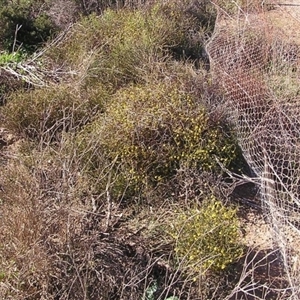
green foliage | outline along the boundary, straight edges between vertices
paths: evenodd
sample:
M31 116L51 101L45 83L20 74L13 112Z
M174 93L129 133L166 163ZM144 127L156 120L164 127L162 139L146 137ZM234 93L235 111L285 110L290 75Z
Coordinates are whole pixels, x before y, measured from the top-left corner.
M64 131L68 131L83 125L93 118L96 112L102 109L108 95L105 89L99 85L96 93L89 92L87 95L86 90L73 90L70 86L61 84L58 86L54 86L33 90L26 92L23 91L14 93L9 97L8 102L2 111L6 126L9 130L27 137L38 140L41 139L49 141L56 140L59 136L60 132Z
M19 51L13 53L9 53L5 51L4 52L0 52L0 66L4 65L4 66L9 63L18 63L22 61L26 56L23 52Z
M49 18L46 13L47 12L40 8L44 1L36 0L24 0L20 1L0 1L0 47L7 51L13 51L21 47L28 52L33 52L55 32L55 27ZM17 45L14 45L15 41Z
M81 22L75 25L63 43L49 52L48 57L58 64L69 65L71 69L77 69L82 70L84 65L87 73L85 77L89 78L90 82L97 79L114 89L121 87L128 83L145 82L153 70L153 64L158 61L165 61L175 48L187 46L187 39L190 30L199 30L199 23L196 18L185 16L179 9L175 12L169 11L166 7L159 4L147 10L124 10L115 11L108 9L100 16L93 15L83 18ZM193 44L197 49L203 44L198 40Z
M224 206L220 201L212 197L210 201L205 202L200 208L192 209L180 213L173 224L173 228L171 233L176 242L175 251L179 260L183 260L191 271L205 273L208 269L218 271L225 269L227 266L236 261L241 257L243 250L239 240L239 223L236 214L236 210L232 208Z
M171 20L173 27L173 31L176 32L176 39L173 38L174 43L170 43L168 49L176 59L199 59L202 53L205 37L213 31L215 18L216 16L214 7L210 1L203 1L199 2L187 0L174 0L172 1L166 1L165 3L157 5L156 7L166 20ZM167 26L171 26L168 23Z
M111 100L105 115L101 115L82 132L78 138L82 149L85 153L83 164L89 164L92 172L98 169L105 169L117 157L117 166L122 165L122 176L127 187L129 185L139 190L144 186L150 185L154 186L169 179L175 174L177 169L182 165L195 168L200 172L205 171L217 171L219 167L214 156L227 166L235 157L235 144L233 139L224 133L220 121L212 121L203 104L204 100L200 98L191 92L186 91L184 86L179 83L156 83L132 86L119 90ZM103 161L103 157L107 157L108 162Z
M145 292L145 294L143 298L141 299L144 300L154 300L155 298L155 292L158 290L157 281L155 281L152 283L153 284L149 286ZM179 300L179 298L175 296L172 296L165 299L166 300Z

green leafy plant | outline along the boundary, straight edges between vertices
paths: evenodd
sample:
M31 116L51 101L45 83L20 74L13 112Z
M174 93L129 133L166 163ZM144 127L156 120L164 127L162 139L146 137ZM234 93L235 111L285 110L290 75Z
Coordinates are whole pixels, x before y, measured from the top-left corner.
M235 209L227 207L218 200L212 197L212 199L206 202L199 208L191 209L179 213L173 226L171 233L175 241L175 250L178 260L183 261L191 271L205 273L208 269L218 271L223 270L229 265L239 259L243 253L243 249L239 241L240 234L239 229L239 223L237 218Z
M4 51L5 52L0 52L0 66L5 66L6 64L13 63L18 63L22 61L26 58L26 54L20 51L19 51L12 53L11 53Z
M156 292L158 288L157 281L155 281L146 289L144 297L143 296L142 300L154 300L155 298L155 292ZM171 296L165 299L166 300L178 300L180 299L176 296Z
M36 0L8 1L2 0L0 3L0 36L1 40L0 45L6 51L13 52L21 47L30 53L36 50L43 43L55 32L56 28L49 18L46 13L47 12L40 8L44 1Z

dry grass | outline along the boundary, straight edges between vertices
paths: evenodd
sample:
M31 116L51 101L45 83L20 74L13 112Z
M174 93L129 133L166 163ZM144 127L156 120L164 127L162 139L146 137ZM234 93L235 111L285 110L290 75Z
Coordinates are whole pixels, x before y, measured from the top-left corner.
M173 295L181 299L225 299L229 295L238 295L257 284L264 285L266 281L248 283L249 274L261 265L259 261L250 263L241 279L235 268L219 273L210 272L206 274L185 272L185 260L176 260L174 254L174 243L168 232L170 222L174 222L174 212L181 210L188 205L192 207L196 201L199 205L210 193L221 196L223 191L221 184L213 185L218 180L207 173L203 175L202 179L190 170L181 170L174 180L175 194L167 199L163 188L148 193L148 204L117 203L112 198L110 205L97 205L97 195L85 195L80 192L80 169L76 169L75 152L66 155L62 147L52 158L47 151L25 152L28 147L22 146L7 163L1 174L1 228L1 283L0 296L6 299L118 299L124 298L140 300L153 289L154 299L167 299Z

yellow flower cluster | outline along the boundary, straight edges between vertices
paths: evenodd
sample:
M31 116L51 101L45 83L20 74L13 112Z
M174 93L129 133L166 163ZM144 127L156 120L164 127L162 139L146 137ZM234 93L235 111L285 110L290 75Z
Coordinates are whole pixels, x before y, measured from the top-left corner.
M179 260L187 263L188 267L194 271L206 272L209 269L217 271L225 269L230 264L237 260L241 256L243 251L239 241L239 223L237 218L235 209L226 207L219 201L212 197L212 199L204 204L200 209L192 209L186 212L180 213L175 224L173 226L172 235L176 242L175 250Z

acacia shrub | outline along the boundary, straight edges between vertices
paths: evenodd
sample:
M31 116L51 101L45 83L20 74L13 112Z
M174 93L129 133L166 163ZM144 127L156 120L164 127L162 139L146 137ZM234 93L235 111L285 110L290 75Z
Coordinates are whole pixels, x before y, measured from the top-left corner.
M175 242L175 251L178 261L182 263L190 272L204 274L209 270L217 272L223 270L236 261L243 255L243 249L240 240L239 222L234 208L225 206L223 203L212 196L211 198L207 200L199 207L189 209L178 213L176 220L172 223L171 234Z
M165 182L174 176L178 168L183 165L187 167L196 168L198 172L209 171L218 171L219 167L216 161L215 156L227 167L236 157L236 147L235 140L229 135L225 133L220 120L212 120L209 113L204 104L205 100L191 91L186 90L184 84L177 82L155 82L151 84L129 86L119 90L110 101L105 114L100 115L97 119L84 128L78 136L79 147L85 153L81 162L94 176L98 174L97 170L103 170L112 167L112 161L118 167L114 169L116 173L121 175L126 185L122 187L119 180L114 181L121 191L129 186L140 191L143 187L150 186L154 187L158 184Z

